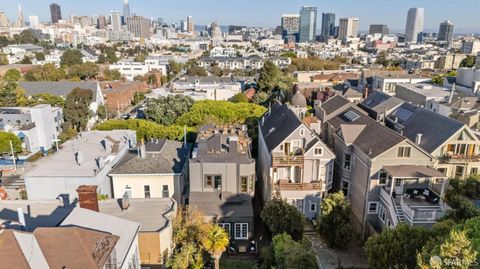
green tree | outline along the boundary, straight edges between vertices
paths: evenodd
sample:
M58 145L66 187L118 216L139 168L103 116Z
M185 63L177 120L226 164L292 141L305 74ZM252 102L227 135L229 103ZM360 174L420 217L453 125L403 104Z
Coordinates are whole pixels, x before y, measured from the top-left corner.
M63 68L56 68L54 64L48 63L47 64L40 66L38 66L30 70L26 73L24 77L26 81L58 81L62 80L66 78L66 74Z
M66 122L70 123L72 127L78 131L83 131L85 128L90 117L90 113L89 106L93 98L93 94L91 90L78 88L76 88L68 94L65 102L65 106L63 110Z
M222 228L217 225L211 225L208 230L207 234L201 239L202 244L205 250L210 253L215 262L215 269L219 269L220 267L219 261L222 254L225 251L229 244L229 238L227 232Z
M319 216L318 232L325 237L329 246L336 248L344 248L351 240L352 233L352 228L350 220L351 214L351 205L345 198L343 192L339 192L331 194L322 201Z
M273 248L275 263L279 269L319 269L315 254L313 252L307 242L300 243L293 240L291 236L286 233L276 235L273 239Z
M295 58L297 58L297 54L293 51L287 51L289 52L285 52L281 54L282 57Z
M4 80L11 81L18 81L22 79L22 76L20 72L16 69L9 69L5 74L3 78Z
M248 99L246 97L243 93L239 93L235 95L230 99L231 102L236 103L248 103Z
M369 268L375 269L392 268L415 268L417 262L416 259L416 254L418 253L431 237L431 232L425 228L421 227L412 227L406 224L401 224L393 229L384 229L381 234L370 237L366 244L367 259Z
M0 66L4 65L8 65L9 63L8 58L6 54L0 52Z
M420 269L442 269L446 268L459 269L464 269L473 268L476 262L477 252L472 248L472 244L465 231L458 231L453 229L445 239L441 243L434 246L432 248L426 247L417 256L417 264Z
M199 65L194 64L189 68L187 70L187 74L190 76L206 76L208 75L206 70L204 68L197 66Z
M45 54L42 52L38 52L36 53L35 54L35 59L38 61L45 61Z
M254 95L252 99L252 102L256 104L261 105L268 101L268 100L270 97L270 95L268 93L260 91L257 91Z
M34 36L33 32L29 29L22 31L20 34L16 35L14 35L14 39L16 43L21 44L36 44L38 43L38 39Z
M286 233L296 240L300 240L303 236L303 224L304 218L301 212L294 206L289 204L285 201L279 198L273 198L272 200L266 203L260 215L262 220L274 236L279 234Z
M10 42L7 36L0 36L0 48L2 48L7 46L11 43Z
M61 107L63 108L65 104L65 99L60 96L55 95L47 93L42 93L40 94L36 94L32 95L30 100L31 104L29 105L45 104L49 104L52 106L57 107Z
M183 67L181 63L176 62L172 60L170 60L169 63L169 72L175 75L179 74Z
M279 81L281 80L282 74L281 70L277 68L277 67L274 63L270 61L266 61L263 66L259 71L258 85L261 90L266 92L270 92L271 91L278 86Z
M77 77L81 80L86 80L95 79L100 73L100 69L97 64L90 62L86 62L88 63L84 63L76 65L70 66L68 70L68 76L69 78L73 78Z
M146 56L145 54L138 54L138 55L134 57L134 62L141 62L141 63L145 62Z
M10 141L12 141L13 148L16 153L23 151L21 146L22 142L16 135L12 133L4 132L0 131L0 155L5 154L10 154L11 152Z
M103 72L103 80L107 81L111 81L120 80L121 78L121 74L118 70L114 70L106 69Z
M67 67L75 65L79 65L83 63L83 59L82 61L83 56L80 50L74 49L67 49L63 54L61 57L61 65L63 66L67 66Z
M23 56L25 57L18 63L23 64L32 64L32 63L31 59L27 56Z
M157 99L149 99L147 104L147 108L145 111L145 115L147 119L151 119L158 123L168 126L173 124L180 115L187 113L194 103L193 99L187 96L179 95L175 95L173 96L161 97Z
M14 81L2 80L4 81L0 81L0 107L12 107L16 105L17 93L17 83L18 82Z
M107 114L107 110L105 106L106 105L99 105L97 109L97 114L98 118L102 120L106 119Z
M474 66L475 66L475 56L470 55L469 54L466 58L461 61L460 66L461 67L465 67L470 68Z

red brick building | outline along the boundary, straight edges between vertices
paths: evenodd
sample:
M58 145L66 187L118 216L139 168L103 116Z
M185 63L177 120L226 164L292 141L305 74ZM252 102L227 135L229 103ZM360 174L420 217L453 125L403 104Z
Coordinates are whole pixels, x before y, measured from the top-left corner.
M149 89L147 83L139 81L128 82L118 81L111 82L101 82L101 86L103 95L105 100L108 112L113 112L122 111L130 106L136 93L146 93Z

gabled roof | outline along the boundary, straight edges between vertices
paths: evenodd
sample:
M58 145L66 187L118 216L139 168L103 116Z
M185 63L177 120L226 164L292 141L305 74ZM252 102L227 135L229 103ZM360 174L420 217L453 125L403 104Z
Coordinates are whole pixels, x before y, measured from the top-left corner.
M337 95L335 95L322 104L321 107L325 112L328 115L349 104L351 104L351 102L347 99L341 96Z
M452 136L465 126L464 124L458 121L414 105L408 103L404 103L387 116L388 119L387 126L394 129L413 141L415 141L418 134L422 134L420 146L425 150L430 153L434 151ZM396 120L398 123L394 124Z
M285 104L281 105L281 104L276 103L271 106L271 112L267 111L260 120L260 128L265 142L269 151L271 151L284 141L288 136L300 126L302 125L302 123L292 110Z
M354 106L346 109L339 114L328 121L329 124L333 126L334 131L338 133L342 128L345 130L349 129L354 130L356 129L357 134L355 139L355 135L348 134L347 139L354 145L371 158L374 158L396 145L400 143L406 139L399 134L375 121L368 116L363 114L360 108ZM353 128L344 125L356 125ZM364 126L362 131L360 132L361 127L357 125Z
M58 96L63 96L65 99L71 91L76 88L80 88L84 89L91 90L93 95L93 100L96 100L97 96L97 91L98 83L94 82L77 82L61 81L56 82L20 82L19 85L21 88L25 89L25 93L27 96L32 95L38 94L47 93Z
M360 103L360 107L361 107L368 111L371 111L377 114L382 113L386 110L388 111L389 110L398 106L403 103L404 103L404 101L394 96L391 96L382 92L379 92L375 91L369 95L367 99Z
M26 259L20 246L15 236L15 232L12 230L4 230L0 235L0 256L2 267L9 268L26 269L30 269L30 266Z

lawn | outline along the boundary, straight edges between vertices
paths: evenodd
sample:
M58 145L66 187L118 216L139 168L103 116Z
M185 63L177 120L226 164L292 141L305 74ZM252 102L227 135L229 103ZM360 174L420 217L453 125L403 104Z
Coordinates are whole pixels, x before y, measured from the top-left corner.
M252 269L254 266L256 262L255 260L247 259L242 259L234 258L236 259L228 258L222 258L220 261L220 268L223 269Z

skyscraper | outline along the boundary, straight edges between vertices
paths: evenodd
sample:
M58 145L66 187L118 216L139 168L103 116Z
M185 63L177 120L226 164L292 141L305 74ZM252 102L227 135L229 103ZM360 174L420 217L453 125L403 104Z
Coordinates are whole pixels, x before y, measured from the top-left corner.
M446 22L442 22L439 27L439 31L437 40L440 41L445 41L449 42L452 40L453 36L454 24L450 21L444 21Z
M334 36L335 28L335 14L333 13L322 13L322 20L321 35L324 36Z
M62 18L61 11L61 9L59 5L55 3L52 3L50 6L51 20L52 24L58 23Z
M316 39L316 35L317 13L317 7L303 6L300 11L300 17L299 38L299 42L314 42Z
M417 43L418 39L418 36L422 34L424 27L424 9L422 8L410 8L408 12L407 17L405 35L405 42L408 43Z
M371 24L369 28L369 34L372 35L376 34L387 35L389 34L389 29L387 25L381 24Z
M118 11L111 11L111 15L110 17L112 29L113 32L120 32L121 30L121 20L120 15Z
M20 27L24 27L25 25L24 15L23 12L22 8L20 4L18 4L18 24Z
M128 17L130 17L130 9L128 0L123 0L123 16L126 23Z
M190 34L195 34L195 29L193 20L192 16L188 16L187 19L187 32L192 33Z
M281 23L282 33L282 37L285 39L295 36L299 31L300 16L297 14L286 14L282 15Z
M340 18L339 21L339 25L338 36L339 38L348 37L355 37L358 35L359 23L359 19L355 17L350 17L352 18Z
M101 15L99 17L98 15L97 24L97 28L101 30L105 30L107 25L107 21L105 16Z
M29 21L30 27L31 27L35 28L39 26L39 18L38 16L30 15L29 17Z
M131 16L127 18L127 25L128 31L134 35L134 37L139 38L150 38L150 20L146 18L139 16Z
M0 11L0 27L8 26L9 22L8 16L2 11Z

